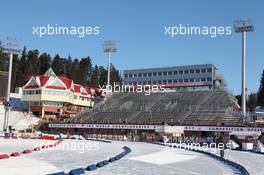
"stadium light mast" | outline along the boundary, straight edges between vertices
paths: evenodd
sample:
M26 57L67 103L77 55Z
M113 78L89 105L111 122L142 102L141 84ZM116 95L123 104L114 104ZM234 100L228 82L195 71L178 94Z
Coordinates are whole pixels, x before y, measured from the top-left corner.
M115 41L111 40L107 41L105 41L103 45L103 51L106 53L108 53L108 68L107 83L107 88L106 86L107 92L109 92L110 86L110 77L111 61L111 57L112 53L116 52L117 50Z
M7 93L5 108L5 112L4 121L3 130L6 131L4 130L8 131L8 123L10 111L10 95L11 85L12 75L12 71L13 55L15 54L19 54L20 51L18 49L19 44L17 39L13 37L6 37L2 50L5 53L9 55L9 65L8 76Z
M238 21L234 21L234 28L236 33L242 33L242 101L241 99L242 103L241 105L242 107L242 113L244 117L246 114L246 33L249 32L253 32L255 27L250 20L236 20Z

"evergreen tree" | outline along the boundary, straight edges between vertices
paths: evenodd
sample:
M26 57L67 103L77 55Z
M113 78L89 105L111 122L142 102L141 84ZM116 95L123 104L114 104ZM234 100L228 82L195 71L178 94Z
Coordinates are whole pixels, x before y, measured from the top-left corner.
M100 86L107 85L107 71L103 66L99 66L99 71L100 75L99 80L99 84Z
M18 73L16 81L16 86L20 87L24 86L26 82L28 79L28 71L27 56L26 47L24 47L22 53L20 60L18 62L18 69L17 71Z
M90 81L92 73L92 68L93 70L91 60L89 57L85 57L87 58L82 58L79 64L79 68L80 80L80 84L85 85L86 83L87 85L89 81Z
M115 83L116 84L121 83L121 75L120 77L119 72L111 63L110 81L113 86L114 81Z
M28 74L28 70L27 57L26 47L24 46L21 57L20 62L20 70L21 74L25 75L24 76Z
M79 84L81 82L80 77L79 64L79 60L78 59L74 59L74 60L71 67L72 67L72 79L73 79L75 83Z
M56 75L58 76L63 75L65 74L64 70L64 66L62 60L58 54L56 54L52 62L52 68Z
M92 73L91 80L89 84L91 86L95 87L99 87L100 79L100 71L98 66L96 64L95 66Z
M51 66L51 56L49 54L45 53L44 53L40 55L39 60L40 65L39 67L39 71L40 75L43 75Z
M18 55L16 54L13 55L12 69L12 73L11 88L11 92L14 92L16 87L19 87L19 79L18 81L19 77L19 62Z
M65 71L66 77L73 79L73 64L71 56L69 55L67 60L65 62Z
M260 82L260 86L258 92L258 104L263 107L264 107L264 70L263 70Z
M39 73L39 58L38 60L39 51L37 50L30 50L28 53L28 60L27 58L28 66L28 70L30 75L38 75Z

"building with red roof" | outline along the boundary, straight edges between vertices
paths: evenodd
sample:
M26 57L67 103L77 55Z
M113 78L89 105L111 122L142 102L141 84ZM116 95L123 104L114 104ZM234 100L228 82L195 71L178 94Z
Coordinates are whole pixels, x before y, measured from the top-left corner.
M29 106L29 109L37 115L44 117L46 115L63 115L70 116L75 114L87 108L93 107L94 102L93 101L94 94L93 96L94 89L90 87L77 84L74 83L73 80L66 77L58 77L50 67L44 75L36 76L31 76L27 83L22 87L23 91L22 100L27 102Z

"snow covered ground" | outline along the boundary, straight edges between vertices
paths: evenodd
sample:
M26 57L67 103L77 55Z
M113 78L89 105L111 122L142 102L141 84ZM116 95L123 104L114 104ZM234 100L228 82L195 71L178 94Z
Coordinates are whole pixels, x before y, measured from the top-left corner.
M18 111L15 111L11 110L9 116L8 124L10 127L11 125L13 129L20 130L24 130L31 127L32 125L36 125L39 121L39 118L32 116L27 113ZM4 130L3 129L5 112L5 109L3 105L0 105L0 131Z
M63 171L68 172L72 169L81 167L85 167L90 164L115 156L123 151L122 147L126 145L131 148L132 152L127 155L123 158L115 162L91 172L86 171L86 174L99 175L104 175L108 174L117 175L121 174L146 175L160 175L162 174L171 175L175 174L180 175L225 175L234 174L232 168L222 163L207 156L191 151L170 149L163 146L139 142L121 142L115 141L111 143L106 143L94 141L76 140L64 140L58 147L51 149L34 152L27 155L22 155L19 157L11 157L7 159L0 160L0 174L11 175L23 174L32 175L42 175L54 172ZM21 151L28 148L32 148L39 144L48 144L52 141L30 140L8 140L0 139L0 153L9 153L15 151ZM264 157L257 157L263 155L240 154L240 152L231 151L229 154L227 151L226 155L239 161L248 162L248 166L252 168L251 174L264 172L263 167L259 166L264 159ZM258 169L254 170L254 166L258 167Z
M264 173L264 155L262 154L258 154L250 152L239 151L231 150L226 150L225 153L225 158L240 164L246 168L250 174L255 175L263 175Z
M55 141L41 140L23 139L6 139L0 138L0 154L6 154L11 153L16 151L17 152L21 152L26 149L32 149L36 147L40 147L44 145L48 145L49 144L57 142Z

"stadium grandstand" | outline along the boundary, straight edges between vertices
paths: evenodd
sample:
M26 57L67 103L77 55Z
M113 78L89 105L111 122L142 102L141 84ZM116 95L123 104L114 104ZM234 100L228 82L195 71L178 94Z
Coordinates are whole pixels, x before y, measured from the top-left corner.
M181 77L180 79L187 79L182 76L188 77L188 81L182 83L162 84L157 83L162 81L157 81L155 76L152 81L148 78L144 81L141 76L139 82L146 82L151 81L150 87L156 85L165 87L165 91L159 91L148 94L135 91L131 92L115 92L108 96L108 98L95 104L93 108L89 109L78 114L74 117L66 119L63 121L55 121L46 125L45 129L55 131L101 135L109 136L110 135L122 135L131 139L131 135L137 137L137 140L145 140L148 136L157 138L165 134L181 136L185 135L203 137L213 137L224 131L227 136L230 130L236 130L240 127L245 127L243 119L239 113L240 109L237 100L224 84L224 79L216 74L216 67L212 64L198 65L175 67L166 70L166 68L156 70L167 76L171 74L167 72L188 72L188 75L174 75L174 79ZM124 81L132 82L133 77L135 73L126 71L127 80ZM134 87L141 86L147 86L150 84L127 84ZM202 82L203 76L208 78L209 82ZM192 79L199 81L193 85ZM136 70L136 72L144 72L144 70ZM143 76L144 73L136 73ZM217 83L220 79L222 83ZM132 78L129 74L133 74Z
M238 124L239 120L238 117L234 117L232 114L236 109L236 99L229 93L225 90L221 89L216 89L209 91L188 91L153 93L149 95L145 95L144 93L114 93L108 100L100 102L91 110L81 113L75 118L68 120L68 122L83 123L90 123L113 124L117 123L122 124L155 124L184 125L201 125L199 124L208 125L231 125Z

